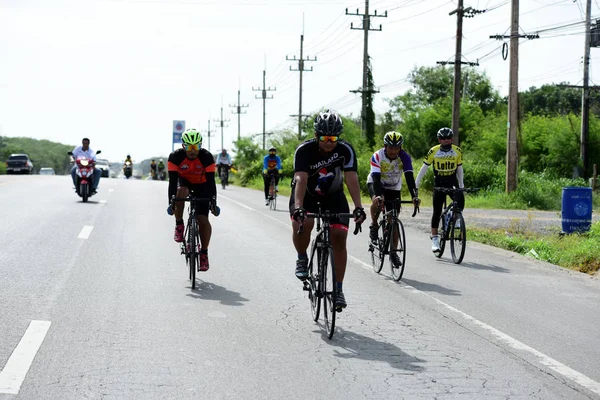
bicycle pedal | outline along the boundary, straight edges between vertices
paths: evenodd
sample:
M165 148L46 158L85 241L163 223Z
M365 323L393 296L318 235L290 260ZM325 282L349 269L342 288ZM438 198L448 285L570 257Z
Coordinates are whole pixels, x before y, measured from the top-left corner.
M310 288L308 282L304 281L303 284L303 291L310 291Z
M335 305L337 306L335 306L336 312L338 312L339 313L343 311L343 307Z

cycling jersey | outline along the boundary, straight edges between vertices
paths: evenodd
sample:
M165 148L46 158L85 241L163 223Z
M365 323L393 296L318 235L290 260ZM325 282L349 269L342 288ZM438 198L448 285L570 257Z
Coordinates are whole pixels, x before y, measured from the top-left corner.
M184 179L192 184L201 184L206 182L206 173L214 173L216 169L212 154L207 149L200 149L198 155L195 159L189 159L186 154L185 150L182 148L171 153L168 159L168 172L177 172L180 178Z
M441 149L440 144L430 149L423 162L426 166L433 165L434 169L435 185L438 186L451 186L456 184L457 178L456 176L458 167L462 165L462 151L457 145L452 145L450 149L446 151Z
M319 149L319 145L315 137L300 144L296 150L294 156L294 172L308 172L307 193L313 196L323 196L343 192L344 171L357 171L357 161L356 154L352 146L347 142L339 139L337 146L329 153L322 153Z
M281 161L280 157L276 155L272 157L268 155L264 157L263 164L263 169L269 171L280 170L281 168Z
M385 153L385 149L382 148L373 154L370 162L371 166L371 170L367 178L367 183L374 183L373 174L381 173L381 184L383 189L397 190L401 190L402 182L402 176L404 172L412 172L413 170L411 158L405 150L401 150L396 159L390 160Z

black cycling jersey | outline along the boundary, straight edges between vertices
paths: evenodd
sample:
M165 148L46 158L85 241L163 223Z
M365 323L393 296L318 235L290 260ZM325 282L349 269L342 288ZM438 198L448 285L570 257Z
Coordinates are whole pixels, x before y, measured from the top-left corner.
M344 171L357 171L357 159L356 154L352 146L347 142L339 140L333 151L329 153L324 153L319 150L317 139L313 138L302 143L297 147L294 157L294 172L308 172L307 193L313 196L324 196L334 194L343 191Z

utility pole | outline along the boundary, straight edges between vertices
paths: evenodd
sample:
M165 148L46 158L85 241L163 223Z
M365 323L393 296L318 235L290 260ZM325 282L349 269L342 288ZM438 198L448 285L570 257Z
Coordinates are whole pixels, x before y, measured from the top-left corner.
M216 132L213 130L211 130L210 125L210 118L208 121L208 129L206 130L202 130L202 133L206 133L207 134L208 142L208 151L210 152L211 145L210 144L210 140L213 132Z
M298 60L296 57L290 58L286 55L286 60L291 61L298 61L298 68L293 70L290 65L290 71L299 71L299 111L297 115L290 115L293 117L298 116L298 139L302 139L302 117L308 117L308 115L302 115L302 99L303 85L302 87L303 79L303 70L308 72L313 71L313 67L311 65L310 69L304 69L304 61L317 61L316 57L312 59L309 57L303 59L303 45L304 37L303 33L300 37L300 57Z
M223 108L221 105L221 117L220 119L216 119L213 121L218 122L219 122L220 126L221 134L221 151L224 147L224 136L223 129L224 127L228 127L229 126L224 124L231 121L228 119L223 119Z
M263 142L262 149L265 150L266 142L266 99L273 99L273 95L269 96L267 94L268 91L275 91L276 89L275 87L271 88L272 87L266 87L266 70L263 70L263 84L262 88L252 88L253 91L260 91L262 96L255 96L256 99L261 99L262 97L263 103Z
M371 17L387 17L387 11L383 14L378 15L376 9L374 14L369 14L369 0L365 0L365 14L360 14L358 8L355 13L349 13L346 7L346 15L354 15L363 17L363 24L361 28L354 28L352 22L350 28L352 29L364 31L363 67L363 84L361 88L357 90L351 90L352 93L362 93L362 109L361 116L363 137L366 133L367 99L366 93L379 93L379 91L375 90L369 85L368 78L368 62L369 58L368 51L368 31L381 31L382 29L381 23L378 29L374 28L371 28Z
M238 135L237 139L240 140L241 136L240 119L241 114L246 114L246 112L241 110L243 109L241 108L247 108L249 104L241 104L240 101L240 90L238 90L237 93L237 106L235 105L230 105L230 107L232 107L236 108L236 111L232 111L232 113L237 114L238 124Z
M520 38L525 38L532 39L539 38L539 35L519 35L519 0L512 0L511 21L511 36L495 35L489 37L501 40L505 38L510 38L510 56L509 79L508 114L507 141L506 168L506 192L509 193L517 189L518 162L518 143L519 107L518 100L519 96L518 91L518 42Z
M457 14L456 46L455 49L455 58L454 62L437 61L437 64L445 65L448 64L454 64L454 84L453 95L452 118L452 126L451 128L454 134L454 144L459 146L460 132L460 113L461 91L461 69L462 65L479 66L478 62L466 62L462 61L462 31L463 17L468 18L485 11L476 10L471 7L465 9L463 5L463 0L458 0L458 8L449 13L449 15Z
M587 0L586 9L586 17L585 24L586 28L585 43L583 63L583 80L582 103L581 131L580 138L580 156L582 163L582 178L587 179L589 174L588 161L588 152L587 152L589 133L589 114L590 102L589 95L590 91L589 84L589 67L590 59L591 37L591 0Z

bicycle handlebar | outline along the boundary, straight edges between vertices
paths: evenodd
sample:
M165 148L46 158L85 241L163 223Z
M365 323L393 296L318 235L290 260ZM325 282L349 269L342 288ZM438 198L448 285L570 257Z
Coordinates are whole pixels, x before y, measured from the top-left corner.
M327 213L329 212L321 213L305 213L306 218L319 218L328 220L334 218L339 218L337 219L346 218L354 218L354 214L350 213ZM356 235L362 230L361 224L356 224L353 234ZM303 230L303 223L299 221L299 227L298 234L302 234Z
M413 218L418 213L420 213L420 207L414 204L412 200L401 200L395 199L390 202L394 203L398 203L398 202L402 204L413 204L414 206L414 210L412 216ZM378 211L379 213L383 208L385 201L381 202L380 203Z
M214 198L204 198L189 196L185 198L177 198L174 196L172 196L170 204L172 208L174 202L188 202L207 203L209 204L209 208L213 208L214 206L214 213L212 213L216 216L220 216L220 209L216 204L216 199Z
M435 191L439 191L445 193L465 192L470 193L478 192L481 188L456 188L438 187L434 187L433 190Z

